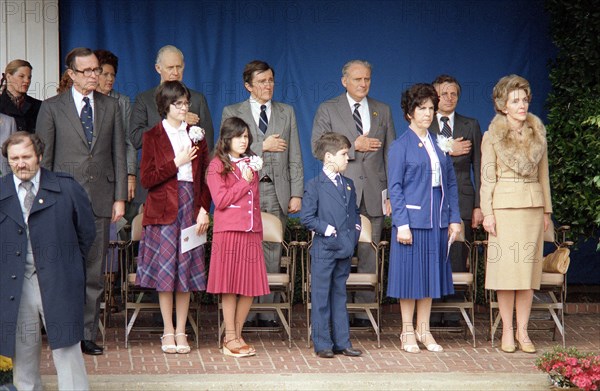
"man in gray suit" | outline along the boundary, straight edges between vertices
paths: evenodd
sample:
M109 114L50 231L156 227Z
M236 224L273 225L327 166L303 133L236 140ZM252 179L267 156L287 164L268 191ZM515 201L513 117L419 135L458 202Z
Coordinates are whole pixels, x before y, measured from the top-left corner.
M17 131L15 119L7 115L0 113L0 145L13 133ZM5 157L0 156L0 176L10 172L10 168L7 161Z
M135 148L140 149L142 146L142 135L163 119L159 115L155 99L156 87L141 93L136 97L130 120L130 125L132 142ZM177 80L182 82L185 65L183 53L177 47L170 45L166 45L159 50L157 54L155 66L156 71L160 76L160 82ZM214 131L211 117L205 97L202 93L190 89L191 95L191 106L186 116L185 122L189 125L196 125L202 127L205 131L205 136L209 149L212 149L214 141Z
M301 208L301 199L303 192L303 165L294 107L272 100L274 89L274 71L265 61L251 61L245 67L243 74L244 85L250 94L248 100L223 108L222 122L229 117L239 117L248 124L253 141L250 148L263 158L264 163L260 175L260 204L262 211L273 214L280 219L285 229L288 213L297 213ZM263 243L267 272L279 272L279 263L282 250L280 245L272 243ZM259 326L278 327L273 314L260 314ZM274 295L260 297L260 302L274 302Z
M429 129L435 134L441 134L454 138L453 148L450 154L452 158L458 186L460 214L465 226L465 239L472 244L474 235L473 229L479 226L483 220L483 215L479 207L481 152L480 148L482 136L479 124L476 119L463 116L455 112L461 92L460 84L454 77L447 75L440 75L432 83L438 94L439 98L438 110L435 118ZM467 264L468 250L463 243L456 243L451 247L450 254L453 272L463 272L467 270ZM438 316L431 315L431 324L437 326L459 327L459 313L443 314L443 320Z
M98 355L104 351L94 342L98 333L100 303L104 283L102 266L109 240L109 226L111 221L116 222L123 216L127 197L127 170L125 146L125 133L122 129L122 120L117 100L95 91L98 81L98 77L102 70L94 53L89 48L74 48L66 57L67 72L73 81L71 90L42 102L37 121L36 132L46 145L42 161L42 166L52 171L63 171L74 177L85 189L90 199L95 217L96 237L93 246L86 259L86 301L84 315L84 338L81 344L83 353Z
M344 135L353 143L348 153L350 160L344 175L354 180L357 196L357 205L360 209L360 213L370 220L372 227L372 242L379 243L383 226L384 214L382 203L382 192L387 189L387 155L389 147L396 137L394 124L389 106L368 96L371 80L371 64L362 60L351 60L343 66L341 81L347 92L320 105L314 118L312 136L312 149L314 155L316 142L325 132L336 132ZM375 255L369 245L358 243L359 273L375 273ZM368 292L358 292L355 296L355 302L372 302L375 294ZM357 314L353 326L371 326L365 314ZM389 214L391 210L389 199L385 203L385 214Z

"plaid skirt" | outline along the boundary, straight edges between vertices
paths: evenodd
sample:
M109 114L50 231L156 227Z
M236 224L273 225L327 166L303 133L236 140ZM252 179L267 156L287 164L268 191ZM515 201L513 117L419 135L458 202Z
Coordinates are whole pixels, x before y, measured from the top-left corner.
M138 263L136 277L136 283L143 287L153 288L158 291L171 292L179 292L202 291L206 289L206 271L204 259L204 246L200 246L185 253L180 252L181 230L195 224L195 219L193 215L193 186L191 182L179 181L178 188L179 209L176 220L172 224L166 225L148 225L144 227L140 243Z

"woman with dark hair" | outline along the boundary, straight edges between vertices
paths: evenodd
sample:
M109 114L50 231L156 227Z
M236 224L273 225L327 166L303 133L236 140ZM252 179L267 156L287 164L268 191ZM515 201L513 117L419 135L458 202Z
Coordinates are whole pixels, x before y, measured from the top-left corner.
M37 118L41 104L41 101L32 97L27 94L32 78L32 67L30 63L24 60L17 59L8 63L0 81L0 112L14 118L17 126L17 131L27 131L31 133L35 133Z
M542 276L543 233L548 230L552 211L547 150L546 129L538 117L528 112L531 93L529 81L517 75L509 75L500 79L492 91L496 114L482 140L480 205L484 216L483 227L489 233L486 269L485 288L496 290L500 314L503 326L501 350L511 354L518 348L527 353L535 353L536 349L528 334L528 325L535 288L539 290ZM516 331L513 327L513 312L516 307Z
M143 287L155 288L158 292L160 308L164 326L162 338L162 351L166 353L189 353L190 349L185 332L191 291L201 291L206 289L206 275L203 245L183 253L180 247L182 230L195 225L197 234L206 233L209 225L210 195L205 183L205 174L208 164L208 146L199 127L189 127L184 120L190 104L190 91L180 81L166 81L157 88L156 101L159 112L163 120L144 134L140 174L142 184L148 191L142 223L144 227L140 244L136 283ZM173 326L173 291L175 296L176 327Z
M409 123L409 128L391 145L388 156L389 166L388 182L392 213L392 241L389 268L387 296L399 298L402 322L401 344L404 351L411 353L421 352L417 343L422 343L428 351L439 352L444 350L435 340L429 328L432 299L453 293L451 264L448 258L448 242L460 232L461 226L456 179L451 158L448 153L450 149L449 140L438 136L437 140L428 130L437 110L438 96L433 86L429 84L416 84L403 93L401 103L405 118ZM413 322L415 307L417 313L415 329Z
M127 161L128 183L128 201L131 201L135 195L137 163L137 151L131 142L131 137L129 125L129 121L131 113L131 106L129 97L118 92L113 89L118 69L118 57L108 50L95 50L94 53L98 59L99 65L102 69L102 73L98 77L98 84L96 91L117 99L121 113L123 122L123 128L125 132Z
M215 149L215 155L210 164L206 179L215 205L212 249L207 292L221 295L225 330L223 345L223 354L237 357L253 356L256 350L251 346L246 344L242 336L242 329L254 297L270 293L268 285L262 245L262 224L259 197L258 172L262 166L262 160L251 151L252 138L247 125L241 118L231 117L223 122Z

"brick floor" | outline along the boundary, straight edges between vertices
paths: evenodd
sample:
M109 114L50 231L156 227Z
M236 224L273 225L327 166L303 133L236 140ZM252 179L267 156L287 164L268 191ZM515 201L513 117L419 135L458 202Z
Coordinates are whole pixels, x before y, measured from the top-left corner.
M477 314L477 348L473 347L470 339L464 339L462 333L440 332L434 333L438 342L445 348L443 353L434 353L423 351L419 354L410 354L400 350L399 335L400 318L397 306L387 306L382 313L383 323L381 339L381 348L377 348L377 342L373 331L352 331L351 335L353 346L364 351L363 356L358 358L337 356L333 359L320 359L307 347L304 311L301 305L295 308L294 316L293 345L289 348L284 333L251 332L245 335L246 340L255 346L258 354L254 357L238 359L222 355L217 346L216 308L206 307L201 317L200 349L193 348L190 354L167 355L162 353L160 347L159 333L132 331L129 350L124 347L123 313L114 314L108 329L104 356L84 356L89 375L182 374L272 374L399 373L439 372L480 373L512 373L527 374L535 372L534 361L537 356L523 353L506 354L500 351L497 344L494 349L486 338L488 323L486 314ZM565 319L567 330L567 346L574 346L583 351L600 351L600 314L566 314ZM552 340L552 333L547 331L531 331L531 335L540 353L550 349L560 342ZM46 346L43 352L42 374L47 375L55 374L50 351ZM151 322L152 314L142 314L141 322ZM535 321L534 326L548 325L542 321ZM196 346L190 338L190 345Z

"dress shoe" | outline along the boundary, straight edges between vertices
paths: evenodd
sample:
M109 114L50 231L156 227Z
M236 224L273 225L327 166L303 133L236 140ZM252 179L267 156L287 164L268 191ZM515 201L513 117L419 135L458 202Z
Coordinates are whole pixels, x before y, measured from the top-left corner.
M536 349L534 344L533 344L530 339L529 342L523 342L518 339L515 335L515 340L516 348L518 348L525 353L536 353Z
M513 345L506 345L502 344L501 346L501 350L506 353L513 353L516 351L516 347L513 343Z
M81 348L83 353L89 355L102 355L103 353L103 348L99 346L94 342L90 340L82 340L81 343Z
M316 351L317 356L321 358L334 358L334 353L332 350L326 349L328 350L324 350L317 352Z
M433 352L442 352L443 348L438 344L434 342L427 343L427 344L424 342L427 335L431 336L431 339L433 339L433 335L429 332L427 331L422 334L422 335L418 333L420 332L415 331L416 339L416 340L424 345L428 351Z
M356 328L368 328L372 327L372 325L369 319L356 318L351 322L350 326Z
M272 328L277 329L281 328L281 326L279 322L275 320L264 320L260 319L258 323L259 327L268 328Z
M358 357L362 355L362 351L357 349L353 349L352 347L341 350L334 350L333 353L336 354L341 354L345 356L354 357Z

